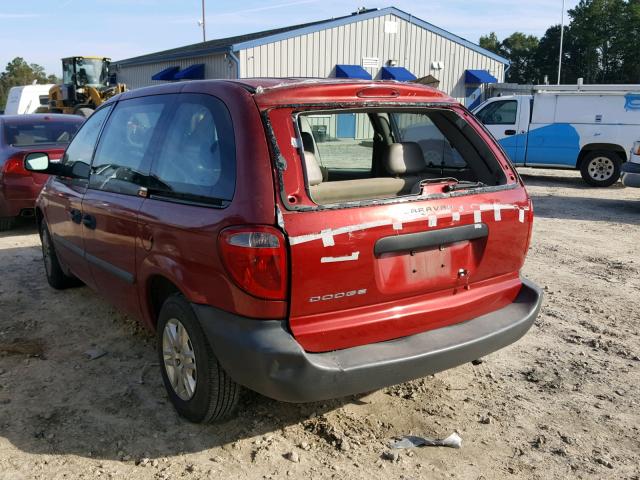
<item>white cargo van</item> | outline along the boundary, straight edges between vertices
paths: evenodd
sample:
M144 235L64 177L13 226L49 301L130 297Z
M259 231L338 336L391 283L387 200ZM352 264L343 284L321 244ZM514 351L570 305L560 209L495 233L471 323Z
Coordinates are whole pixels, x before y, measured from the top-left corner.
M486 101L475 109L474 113L496 138L516 165L543 168L579 169L585 182L595 186L610 186L619 179L622 163L628 161L628 155L635 141L640 140L640 85L571 85L549 86L535 86L533 95L518 95L494 97Z
M36 84L34 85L20 86L12 87L9 91L4 112L6 115L25 114L33 113L41 106L46 106L48 102L49 89L55 85L51 84Z

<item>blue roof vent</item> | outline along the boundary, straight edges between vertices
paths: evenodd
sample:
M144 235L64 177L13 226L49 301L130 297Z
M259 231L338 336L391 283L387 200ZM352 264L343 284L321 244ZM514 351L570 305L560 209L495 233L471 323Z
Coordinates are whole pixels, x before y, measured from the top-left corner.
M353 78L371 80L372 76L365 69L359 65L354 65L336 64L336 78Z
M205 64L194 64L180 71L174 75L174 80L191 79L204 79L205 68Z
M174 80L174 76L181 68L177 66L173 66L165 69L157 73L152 76L152 80L167 81Z
M475 84L496 83L499 81L486 70L465 70L465 84Z
M407 82L416 80L418 78L404 67L382 67L381 72L381 78L384 80L392 80L403 81Z

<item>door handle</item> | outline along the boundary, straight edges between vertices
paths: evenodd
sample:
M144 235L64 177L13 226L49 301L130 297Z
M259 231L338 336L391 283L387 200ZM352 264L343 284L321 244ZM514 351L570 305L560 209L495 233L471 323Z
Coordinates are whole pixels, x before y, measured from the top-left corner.
M510 129L506 129L504 133L506 135L511 136L516 134L516 130Z
M80 224L82 220L82 212L79 210L75 209L71 209L68 211L72 221L73 222L77 224Z
M93 215L85 214L82 218L82 222L87 228L94 229L96 228L96 219Z

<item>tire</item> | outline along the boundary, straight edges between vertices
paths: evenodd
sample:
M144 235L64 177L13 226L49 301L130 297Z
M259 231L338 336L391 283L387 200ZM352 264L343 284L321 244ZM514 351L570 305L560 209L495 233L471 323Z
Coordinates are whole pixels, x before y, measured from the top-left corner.
M594 151L587 154L583 159L580 168L581 175L584 181L590 185L597 187L607 187L612 185L617 182L621 174L621 167L622 161L616 153L609 151Z
M182 295L174 294L165 301L160 311L157 332L157 346L163 381L169 397L174 407L180 415L194 423L208 423L223 419L232 413L238 402L240 386L231 379L218 362L196 315L188 302ZM187 373L183 370L189 365Z
M7 217L5 218L0 218L0 232L7 231L13 228L13 227L15 223L15 218L13 217Z
M83 117L84 118L88 118L93 114L94 110L90 108L86 107L80 107L82 108L77 108L74 113L75 114Z
M50 286L57 290L61 290L81 285L81 282L75 277L65 274L60 265L46 222L43 220L40 227L40 234L42 247L43 259L47 280Z

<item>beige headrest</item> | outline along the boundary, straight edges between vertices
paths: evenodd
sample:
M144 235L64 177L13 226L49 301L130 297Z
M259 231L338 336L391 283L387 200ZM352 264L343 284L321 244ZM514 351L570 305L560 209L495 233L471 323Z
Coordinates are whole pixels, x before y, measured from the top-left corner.
M314 154L308 151L304 151L304 156L308 185L312 186L321 184L323 180L323 174Z
M389 145L384 161L384 165L389 174L394 175L406 175L418 173L425 169L426 166L421 148L419 144L415 142L400 142Z

